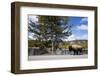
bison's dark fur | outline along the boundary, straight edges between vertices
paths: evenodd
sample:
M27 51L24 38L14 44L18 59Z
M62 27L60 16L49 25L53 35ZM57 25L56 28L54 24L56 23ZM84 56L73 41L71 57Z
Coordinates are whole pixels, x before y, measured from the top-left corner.
M82 54L82 47L79 45L70 45L69 48L69 52L73 52L74 55L78 55Z

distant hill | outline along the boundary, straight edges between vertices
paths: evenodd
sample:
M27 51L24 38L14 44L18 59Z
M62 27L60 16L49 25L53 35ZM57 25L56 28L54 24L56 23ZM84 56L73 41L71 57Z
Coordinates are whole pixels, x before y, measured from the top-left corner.
M64 48L68 48L70 46L68 45L76 44L80 45L85 49L89 48L88 47L88 40L74 40L70 41L63 41L63 43L61 43L60 42L59 47ZM37 40L28 40L28 47L38 47L40 44L41 43Z
M87 47L88 49L88 40L74 40L70 41L64 41L62 42L64 43L59 46L63 45L63 47L68 48L69 45L77 44L82 46L82 47L86 49Z
M77 44L82 45L80 44L88 43L88 40L73 40L71 41L65 41L65 43L67 43L71 45L72 44Z

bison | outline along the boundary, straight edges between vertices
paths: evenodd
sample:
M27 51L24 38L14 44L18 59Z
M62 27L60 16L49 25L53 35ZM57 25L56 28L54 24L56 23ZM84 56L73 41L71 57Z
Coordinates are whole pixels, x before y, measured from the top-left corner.
M78 55L82 54L82 46L81 45L73 44L75 45L70 45L69 48L69 52L73 52L73 55Z

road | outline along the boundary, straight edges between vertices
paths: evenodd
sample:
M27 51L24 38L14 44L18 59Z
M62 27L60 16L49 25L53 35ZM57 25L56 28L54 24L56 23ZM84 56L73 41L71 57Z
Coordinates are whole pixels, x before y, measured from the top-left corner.
M78 59L81 58L79 59L84 58L88 58L88 55L43 55L41 56L28 56L28 60L46 60L59 59Z

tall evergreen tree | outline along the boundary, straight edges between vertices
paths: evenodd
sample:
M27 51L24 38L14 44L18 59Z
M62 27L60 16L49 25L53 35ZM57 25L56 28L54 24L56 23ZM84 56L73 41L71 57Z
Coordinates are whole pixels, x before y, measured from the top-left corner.
M67 37L68 37L72 34L71 30L71 26L68 25L68 17L62 16L36 16L38 17L38 21L37 22L31 21L33 20L29 20L29 27L28 28L29 32L35 33L34 34L34 38L35 36L37 40L38 39L42 44L43 46L43 41L47 42L50 41L51 43L50 44L52 49L51 52L53 54L55 53L53 52L57 49L60 42L64 40L62 39L67 39Z

